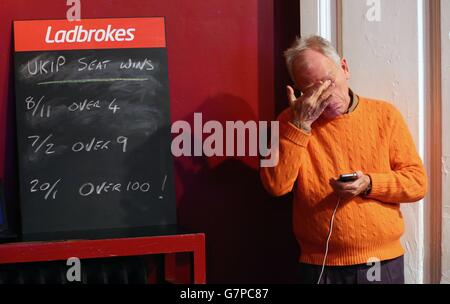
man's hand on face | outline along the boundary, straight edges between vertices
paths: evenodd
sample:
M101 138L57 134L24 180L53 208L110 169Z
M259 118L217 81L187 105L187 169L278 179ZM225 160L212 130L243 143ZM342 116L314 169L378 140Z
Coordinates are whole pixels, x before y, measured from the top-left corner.
M357 171L357 180L350 182L341 182L337 179L331 179L330 184L334 190L338 195L342 201L346 201L351 199L365 192L368 187L370 183L370 177L364 174L360 171Z
M293 124L302 129L311 130L311 126L321 115L328 105L327 100L331 95L335 85L332 81L329 80L317 83L299 98L296 97L293 89L291 86L287 86L287 93L289 102L294 114L294 118L292 122Z

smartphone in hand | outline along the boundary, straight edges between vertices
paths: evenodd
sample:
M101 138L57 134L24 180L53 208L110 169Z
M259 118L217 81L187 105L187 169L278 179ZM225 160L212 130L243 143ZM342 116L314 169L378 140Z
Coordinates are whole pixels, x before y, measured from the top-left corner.
M348 174L341 174L339 178L339 181L342 182L347 182L356 181L354 180L358 179L357 173L352 173Z

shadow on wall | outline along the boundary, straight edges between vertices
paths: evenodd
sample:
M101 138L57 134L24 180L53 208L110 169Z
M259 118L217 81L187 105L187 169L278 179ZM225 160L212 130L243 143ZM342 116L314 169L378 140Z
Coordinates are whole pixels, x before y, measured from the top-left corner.
M213 283L296 283L296 270L298 250L292 231L291 208L291 197L273 198L264 189L260 181L257 166L259 162L258 158L216 157L183 157L175 159L175 171L177 190L178 218L179 226L206 233L207 255L207 282ZM245 101L232 95L222 94L205 101L195 112L203 114L203 123L209 120L216 120L225 125L225 121L256 120L256 117ZM193 115L184 119L193 127Z

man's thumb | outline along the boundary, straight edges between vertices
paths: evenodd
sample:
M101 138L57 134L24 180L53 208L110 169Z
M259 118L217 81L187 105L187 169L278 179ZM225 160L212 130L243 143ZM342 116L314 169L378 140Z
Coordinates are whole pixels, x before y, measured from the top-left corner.
M297 99L294 92L293 88L291 86L287 85L287 93L288 101L290 105L290 106L294 106Z

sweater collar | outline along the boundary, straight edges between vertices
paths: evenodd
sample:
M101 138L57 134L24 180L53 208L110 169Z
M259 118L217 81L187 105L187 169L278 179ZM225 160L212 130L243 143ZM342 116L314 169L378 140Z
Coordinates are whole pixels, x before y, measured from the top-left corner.
M355 110L359 103L359 98L357 94L356 94L349 88L350 103L348 111L347 110L346 114L352 113Z

